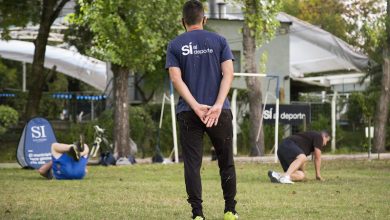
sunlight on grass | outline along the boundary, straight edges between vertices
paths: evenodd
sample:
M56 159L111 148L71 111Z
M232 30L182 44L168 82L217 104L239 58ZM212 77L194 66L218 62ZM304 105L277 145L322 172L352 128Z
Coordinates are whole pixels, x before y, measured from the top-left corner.
M190 207L187 203L183 175L183 165L160 165L152 164L121 167L109 167L91 166L87 177L81 181L69 181L45 180L32 170L14 169L0 169L0 219L145 219L190 219L191 215ZM237 208L241 219L390 219L390 160L368 161L324 161L322 174L326 181L320 182L314 180L314 167L309 163L308 170L309 178L305 182L292 185L271 184L266 174L269 169L281 170L278 164L236 163L238 181ZM222 219L224 204L219 179L217 164L209 162L204 164L202 168L204 211L207 219Z

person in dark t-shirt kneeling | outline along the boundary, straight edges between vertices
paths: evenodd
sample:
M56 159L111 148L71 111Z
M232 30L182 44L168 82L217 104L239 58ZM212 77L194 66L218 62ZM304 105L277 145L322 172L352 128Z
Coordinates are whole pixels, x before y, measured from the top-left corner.
M324 131L319 132L313 131L309 131L295 134L285 138L279 146L277 153L282 167L285 173L278 173L274 171L268 171L268 175L271 181L275 183L291 184L295 183L292 181L302 181L305 177L305 167L307 160L307 156L313 153L314 157L314 162L317 180L324 180L321 176L320 172L321 160L321 153L323 149L326 145L330 138L328 132Z

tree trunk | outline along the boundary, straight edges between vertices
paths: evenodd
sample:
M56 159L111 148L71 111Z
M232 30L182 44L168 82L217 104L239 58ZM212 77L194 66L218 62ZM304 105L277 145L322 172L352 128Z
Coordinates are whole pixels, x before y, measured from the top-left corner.
M260 134L259 141L255 142L260 124L260 120L262 112L262 102L261 81L259 77L246 77L246 81L249 93L249 104L250 112L249 116L250 120L250 142L251 149L250 156L257 156L264 155L264 134L262 129ZM257 71L256 58L255 54L256 50L256 43L255 38L252 34L246 22L244 22L243 33L243 46L245 63L244 66L244 71L247 73L256 73Z
M31 76L32 76L27 102L25 114L25 120L27 120L34 116L38 115L39 110L39 106L42 95L42 91L45 84L44 61L45 57L46 47L51 26L57 16L64 6L69 0L63 0L57 5L58 0L44 0L43 2L39 29L37 38L34 42L35 46L32 68Z
M75 78L68 77L68 91L72 93L73 94L72 99L68 100L71 102L69 112L72 117L71 116L71 120L74 122L77 122L78 111L77 110L77 104L76 93L74 92L79 92L80 90L80 80L79 80Z
M381 94L379 100L377 104L377 109L375 117L375 122L374 143L374 147L378 153L385 151L386 133L386 129L388 117L390 97L390 61L389 52L388 48L384 54L388 57L384 57L383 70L382 82L381 89Z
M386 31L387 35L386 42L386 47L383 54L384 58L383 67L383 72L381 88L381 94L379 100L377 104L377 109L375 117L374 147L378 153L385 151L386 133L386 129L388 118L390 98L390 0L387 0L387 8Z
M127 157L130 155L129 130L129 117L128 96L128 87L129 69L119 66L115 64L112 64L112 68L114 80L114 88L113 86L114 94L114 141L115 151L118 155L117 154L118 158L123 157Z

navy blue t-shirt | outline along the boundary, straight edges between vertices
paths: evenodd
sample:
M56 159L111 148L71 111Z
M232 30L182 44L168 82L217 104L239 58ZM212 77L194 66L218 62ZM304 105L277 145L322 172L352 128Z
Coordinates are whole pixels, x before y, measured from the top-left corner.
M235 60L225 38L214 33L203 30L194 30L180 35L170 42L167 49L166 63L165 68L174 67L178 67L180 68L183 80L198 103L211 106L214 105L218 95L222 77L221 63L227 60ZM177 106L177 113L184 111L191 111L190 107L181 96ZM223 105L223 109L229 109L230 105L228 99L226 99Z

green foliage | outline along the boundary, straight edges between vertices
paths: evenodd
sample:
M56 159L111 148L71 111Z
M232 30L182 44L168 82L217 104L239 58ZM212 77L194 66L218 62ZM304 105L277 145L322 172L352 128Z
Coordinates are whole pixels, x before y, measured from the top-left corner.
M243 4L242 9L244 13L244 18L245 22L248 26L251 31L251 35L256 39L257 46L263 45L273 38L280 23L276 18L277 13L281 10L281 0L262 1L264 0L237 0L235 1Z
M314 25L318 26L327 31L335 35L344 40L347 40L347 21L342 17L346 12L346 5L342 1L336 0L330 0L326 1L320 0L309 0L305 1L297 0L284 0L283 3L282 10L287 13L300 19L308 22Z
M369 57L378 63L382 62L382 47L386 35L384 9L385 5L384 0L367 0L363 1L359 0L352 0L347 3L342 1L336 0L322 1L324 0L308 0L304 1L298 0L285 0L283 3L282 10L288 13L312 24L318 26L340 38L369 55Z
M91 147L93 143L94 139L94 130L93 126L97 123L94 121L89 121L91 122L75 123L71 123L67 129L65 130L58 130L55 132L57 139L58 142L63 143L73 143L79 140L79 137L81 134L84 135L85 141L86 144Z
M5 88L3 89L10 88L14 89L18 88L18 76L16 68L13 68L9 67L2 62L2 60L0 60L0 88Z
M41 99L40 103L39 114L44 116L48 118L57 119L59 118L59 114L61 113L64 108L67 108L66 103L70 101L69 100L65 100L55 99L52 98L51 93L68 91L68 80L66 76L62 74L58 73L47 83L47 90L51 92L48 94L44 94Z
M10 126L15 125L18 121L19 116L17 111L14 109L8 106L0 105L0 135L5 133Z
M369 57L378 63L382 63L382 51L385 40L386 33L385 28L385 0L367 0L363 1L359 0L352 0L348 6L345 15L348 25L346 31L348 33L349 39L346 41L359 48L364 52L369 55Z
M130 136L134 141L137 145L142 154L143 158L146 154L149 155L153 148L152 147L154 143L154 136L156 127L152 119L150 114L146 110L146 108L139 106L131 106L129 109L129 118L130 132ZM113 110L109 109L101 114L98 119L97 122L93 122L94 125L96 124L105 129L105 134L108 139L112 144L113 140L113 133L114 125L113 114ZM89 126L93 127L93 125Z
M352 94L353 100L358 101L356 102L360 105L356 106L356 107L360 108L364 117L365 122L368 122L368 120L372 120L373 117L375 112L376 104L376 103L378 99L378 94L373 92L369 92L371 93L354 93Z
M180 27L179 19L182 0L154 0L146 2L139 0L125 1L127 0L98 0L94 1L80 0L80 15L71 21L81 24L89 26L94 35L93 41L94 45L91 49L91 53L102 59L135 71L152 71L156 69L155 65L156 61L160 61L164 53L168 40L177 34Z
M9 27L13 26L20 27L24 27L30 22L36 24L39 20L40 11L41 7L41 0L31 0L27 1L23 0L0 0L0 20L1 38L6 39L10 39L9 33Z
M311 128L311 130L321 131L322 130L330 130L330 118L331 117L320 114L318 118L316 120L312 120L310 128Z
M250 144L249 136L250 134L250 120L248 116L246 116L240 124L240 131L242 131L238 134L237 141L237 149L240 155L249 155L251 151L252 147ZM268 124L263 124L264 138L264 150L266 154L271 152L273 150L275 142L274 138L275 136L275 129L274 125ZM279 126L278 137L278 141L282 140L283 134L283 126L281 125Z
M360 105L362 101L358 101L361 99L361 93L353 93L349 96L348 101L347 109L348 108L346 115L348 120L354 124L361 122L363 122L364 118L363 111Z

